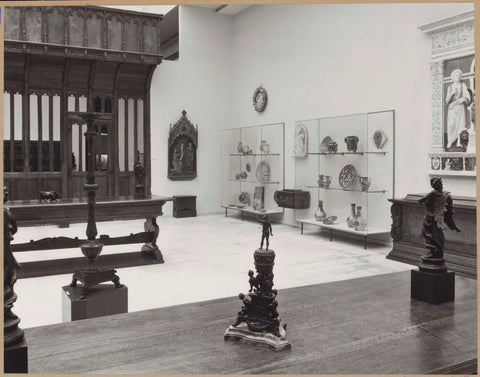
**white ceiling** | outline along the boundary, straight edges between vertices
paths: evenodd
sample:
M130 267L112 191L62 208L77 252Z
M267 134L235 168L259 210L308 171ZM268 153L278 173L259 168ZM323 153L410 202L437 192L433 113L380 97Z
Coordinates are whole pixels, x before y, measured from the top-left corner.
M203 4L205 5L191 4L194 6L210 9L220 14L228 15L233 16L239 13L245 9L251 6L251 4L231 4L227 5L215 4ZM121 6L109 6L109 7L127 10L149 13L160 14L166 14L177 5L147 5L125 6Z
M204 5L194 5L197 6L202 7L214 10L221 14L229 15L233 16L239 13L245 9L251 6L251 4L231 4L227 5L215 4L206 4Z

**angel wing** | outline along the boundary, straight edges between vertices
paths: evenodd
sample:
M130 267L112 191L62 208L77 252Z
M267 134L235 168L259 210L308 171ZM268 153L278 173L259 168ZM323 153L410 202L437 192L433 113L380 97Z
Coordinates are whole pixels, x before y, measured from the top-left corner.
M444 221L451 230L454 230L459 232L461 231L457 226L454 221L453 216L455 212L454 213L453 206L453 201L451 196L447 193L446 194L446 209L444 213Z

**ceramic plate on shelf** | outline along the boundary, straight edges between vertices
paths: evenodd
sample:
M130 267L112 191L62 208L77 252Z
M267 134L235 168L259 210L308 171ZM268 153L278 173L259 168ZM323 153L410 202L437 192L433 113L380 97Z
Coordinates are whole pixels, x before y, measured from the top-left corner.
M326 136L322 141L319 147L319 152L324 153L328 152L328 145L333 142L333 140L330 136Z
M344 166L340 172L339 177L339 183L342 188L347 189L351 188L356 177L356 171L354 166L350 164Z
M250 203L250 196L248 192L242 192L239 196L239 200L241 204L245 205L249 205ZM238 208L238 205L237 206Z
M264 181L269 181L270 177L270 166L265 161L261 161L257 166L256 173L256 177L257 181L261 182Z

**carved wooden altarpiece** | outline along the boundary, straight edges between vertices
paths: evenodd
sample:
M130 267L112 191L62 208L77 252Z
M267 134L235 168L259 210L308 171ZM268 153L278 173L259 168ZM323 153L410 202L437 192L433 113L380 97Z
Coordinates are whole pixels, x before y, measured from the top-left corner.
M183 109L181 118L177 121L175 125L170 127L170 131L168 145L168 178L172 180L193 180L197 175L197 157L198 135L198 126L194 126L188 119L186 116L187 112Z

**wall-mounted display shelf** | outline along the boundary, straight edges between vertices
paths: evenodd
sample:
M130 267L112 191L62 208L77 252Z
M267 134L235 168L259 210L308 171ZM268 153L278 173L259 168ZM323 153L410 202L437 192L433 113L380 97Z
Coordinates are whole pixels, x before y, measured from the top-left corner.
M225 209L225 215L228 216L228 210L241 211L243 220L245 213L256 214L266 214L270 215L283 213L283 209L274 202L274 192L284 188L284 123L271 124L222 130L222 153L221 157L222 165L221 188L221 207Z
M310 191L311 203L310 208L295 210L296 221L300 223L302 235L304 230L304 225L313 225L328 229L332 241L334 231L350 233L363 236L365 249L367 245L367 236L390 233L390 207L388 199L395 197L394 188L394 110L326 118L314 119L296 122L296 129L302 129L304 134L306 154L295 158L295 183L297 189Z

